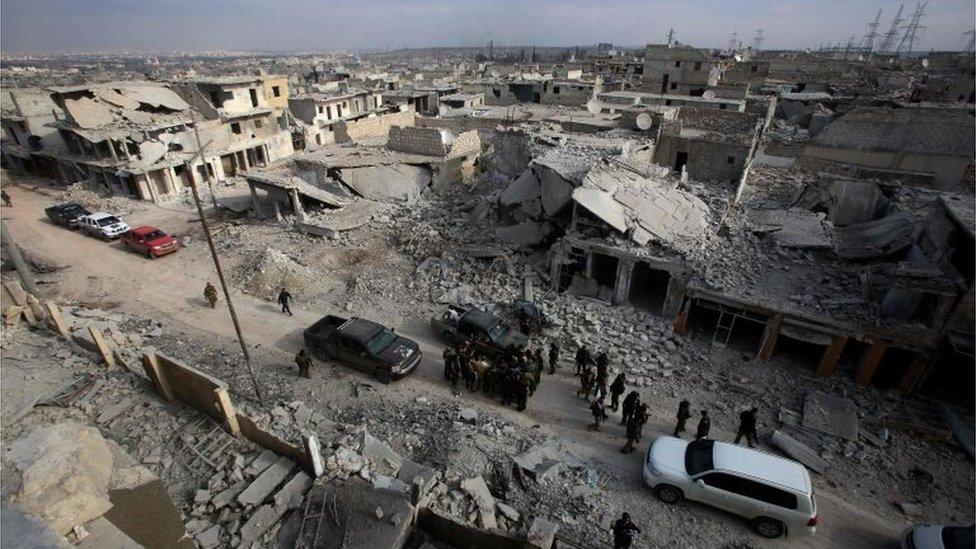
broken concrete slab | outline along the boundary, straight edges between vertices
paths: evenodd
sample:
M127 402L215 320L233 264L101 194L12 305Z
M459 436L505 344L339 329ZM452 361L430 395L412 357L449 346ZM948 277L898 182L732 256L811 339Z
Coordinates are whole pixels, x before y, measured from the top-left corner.
M790 457L801 463L818 474L823 474L829 465L829 463L819 455L816 451L780 430L775 430L771 439L771 443Z
M258 508L250 517L240 529L239 534L241 537L240 547L249 547L256 541L280 519L285 510L276 508L274 505L266 504Z
M495 233L498 239L520 247L534 246L542 243L551 231L551 226L547 223L532 221L527 221L516 225L496 228Z
M196 536L196 542L201 549L212 549L220 544L221 527L218 525L213 525Z
M65 109L77 125L79 127L85 129L93 129L110 124L116 119L109 107L105 104L98 102L87 97L81 97L77 99L66 99L64 102Z
M244 475L257 475L261 473L277 460L278 456L272 450L264 450L256 459L247 466L244 470Z
M804 406L803 415L803 427L856 442L858 437L858 421L857 408L853 401L825 393L821 391L814 391L807 395Z
M421 488L423 493L427 493L433 488L437 481L437 472L432 468L405 458L402 463L399 471L397 474L397 479L410 486L416 478L421 478Z
M533 479L541 483L555 477L566 467L583 467L583 462L573 455L559 447L556 443L550 441L535 447L513 458L516 464Z
M517 510L510 506L502 502L498 501L496 505L498 512L509 520L513 522L518 522L520 518L520 514Z
M342 168L341 173L341 181L362 197L374 200L399 200L417 197L425 189L429 187L431 182L431 173L426 167L403 165L379 165L355 168Z
M837 256L847 259L867 259L887 257L910 246L914 240L915 234L915 222L911 213L905 212L898 212L877 220L841 227L834 227L834 252Z
M416 509L412 507L404 494L391 490L373 488L368 484L359 480L351 480L341 484L332 483L324 487L323 501L333 502L337 515L334 520L322 521L319 540L342 540L345 547L402 547L413 527ZM324 546L338 548L342 543L334 543Z
M474 500L479 509L488 510L493 514L496 502L483 478L479 476L467 479L461 482L460 487L465 492Z
M526 542L528 546L534 549L551 549L555 541L555 537L558 531L558 524L543 518L535 517L531 523L526 538Z
M104 409L96 418L96 422L100 424L104 424L108 423L132 407L134 399L132 398L126 398L119 402Z
M281 456L243 491L237 497L238 502L244 505L255 505L264 501L285 479L294 467L295 463L288 458Z
M770 210L760 209L750 210L749 215L750 228L753 232L769 234L775 243L781 247L804 249L827 249L831 247L831 243L825 231L823 220L824 214L798 208L774 209Z
M540 197L541 189L540 183L531 169L526 169L520 176L511 182L499 196L499 202L503 205L509 205L522 204L536 199Z
M239 481L214 496L211 501L217 511L235 499L248 485L248 483L244 481Z
M275 507L279 508L290 509L300 506L304 498L305 494L312 484L312 479L304 472L300 472L295 475L274 495L273 500Z
M396 475L404 459L384 442L371 435L370 432L363 430L360 443L360 451L361 455L369 460L372 465L372 470L376 471L382 474Z

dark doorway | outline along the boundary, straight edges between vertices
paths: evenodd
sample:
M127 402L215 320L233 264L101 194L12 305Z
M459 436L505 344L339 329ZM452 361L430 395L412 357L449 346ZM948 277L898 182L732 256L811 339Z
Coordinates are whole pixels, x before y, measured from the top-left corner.
M671 274L665 270L651 268L649 264L642 262L638 262L633 270L631 278L628 301L637 307L647 310L655 314L660 314L666 299Z
M675 171L680 173L687 164L688 162L688 153L683 151L678 151L675 158L674 169Z
M974 410L974 393L972 389L976 381L976 368L974 368L974 357L969 354L955 350L951 346L947 346L947 350L941 354L919 389L919 393L928 397L945 401L950 404L961 406L971 415Z
M893 347L888 347L870 382L871 385L881 390L886 390L898 387L902 379L908 371L913 361L916 356L915 352L910 351Z
M753 354L758 353L768 319L765 315L731 307L699 299L694 299L688 318L688 326L690 331L703 339L710 340L713 346L721 348L729 348Z
M222 167L225 177L232 177L236 176L236 163L234 162L233 153L220 157Z
M818 369L821 359L832 341L832 337L826 334L813 334L801 329L795 329L785 325L780 328L773 353L775 357L807 374L815 373Z
M669 74L665 74L663 77L660 93L661 94L666 94L668 85L669 83Z
M250 98L252 106L253 107L257 108L259 104L258 101L258 97L256 89L251 88L253 89L249 89Z
M582 249L575 248L571 248L569 255L569 262L561 265L560 269L558 291L564 291L572 285L573 280L576 275L585 276L586 266L586 255Z
M591 257L591 278L603 287L613 289L616 284L616 280L619 261L617 257L597 253L593 253Z

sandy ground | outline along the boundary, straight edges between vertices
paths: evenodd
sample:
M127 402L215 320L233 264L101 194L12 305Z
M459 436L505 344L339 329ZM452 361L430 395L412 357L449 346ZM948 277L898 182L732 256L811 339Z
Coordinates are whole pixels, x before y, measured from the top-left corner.
M590 417L584 401L574 397L576 381L565 372L545 378L525 415L478 395L455 396L441 380L441 344L432 338L425 317L391 320L400 332L418 341L425 355L424 364L415 374L393 385L378 388L391 398L415 399L419 396L448 399L463 398L521 425L580 445L607 468L620 473L613 486L619 498L611 506L629 510L645 530L637 546L671 546L692 530L722 532L736 541L726 546L811 547L895 547L904 524L865 511L845 501L845 493L833 493L828 485L816 485L820 522L816 536L768 542L750 533L740 519L693 503L671 508L657 501L643 485L641 475L642 452L621 455L622 429L614 418L600 434L587 430ZM205 280L217 281L194 211L184 205L140 207L126 219L131 225L152 224L177 235L191 235L191 246L175 254L151 261L128 251L119 243L107 243L49 224L42 209L55 201L54 195L7 184L15 207L3 209L2 217L22 248L68 268L40 278L46 297L88 303L147 318L166 320L190 334L232 351L237 348L232 324L225 306L212 310L204 306L202 291ZM233 298L249 345L274 354L275 360L254 364L262 376L294 376L290 361L301 344L301 331L328 311L307 308L296 302L294 317L282 316L273 302L237 293ZM336 376L321 367L310 384L294 380L292 398L313 400L312 395L330 390L322 385L336 382ZM671 431L670 411L656 410L644 432L651 437ZM716 426L720 438L732 435ZM343 372L341 377L360 375L352 372ZM370 311L352 312L368 316Z

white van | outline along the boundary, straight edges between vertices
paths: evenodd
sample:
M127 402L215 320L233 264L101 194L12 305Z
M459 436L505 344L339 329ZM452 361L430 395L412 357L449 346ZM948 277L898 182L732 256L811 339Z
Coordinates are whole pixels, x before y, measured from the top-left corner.
M764 537L773 538L788 534L812 534L816 531L817 516L811 480L808 471L799 463L745 447L709 440L688 441L678 438L666 436L658 438L649 446L643 469L643 474L646 484L654 489L658 498L668 503L676 503L685 498L714 506L747 518L756 532Z

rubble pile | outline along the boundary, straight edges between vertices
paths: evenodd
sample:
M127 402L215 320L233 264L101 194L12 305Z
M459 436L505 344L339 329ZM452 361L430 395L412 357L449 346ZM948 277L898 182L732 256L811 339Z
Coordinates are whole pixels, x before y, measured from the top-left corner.
M315 275L305 266L300 264L284 253L276 249L269 247L249 265L241 269L242 287L246 293L266 299L275 299L282 288L288 288L289 292L298 297L305 297L316 291L315 285Z

